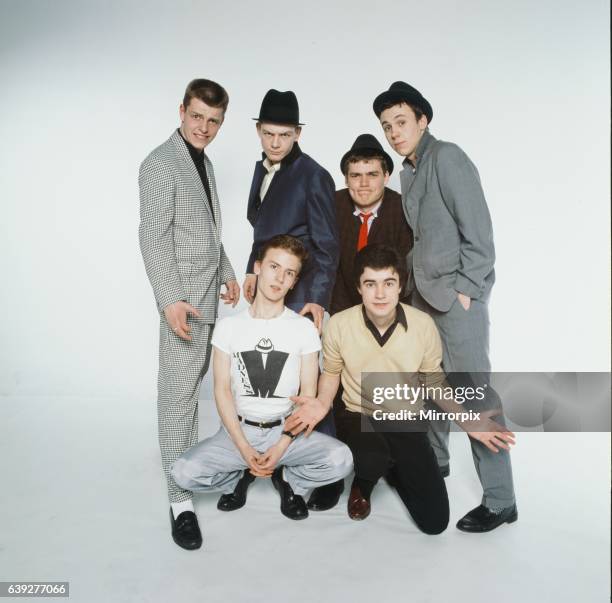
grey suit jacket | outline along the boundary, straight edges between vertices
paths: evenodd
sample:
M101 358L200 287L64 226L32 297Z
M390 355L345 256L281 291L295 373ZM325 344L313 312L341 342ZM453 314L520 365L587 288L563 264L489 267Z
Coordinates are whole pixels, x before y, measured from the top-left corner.
M404 169L400 174L403 206L406 217L414 233L414 245L407 257L408 269L410 273L409 285L416 286L423 298L433 307L444 312L449 310L459 292L478 300L486 301L495 279L494 268L495 255L491 219L476 168L464 152L455 144L437 140L426 130L417 148L416 169L406 161Z
M221 241L221 216L212 163L204 154L204 158L212 196L210 204L198 173L184 141L176 130L169 139L150 153L140 166L139 178L140 196L140 216L139 239L146 270L160 311L168 305L181 300L186 301L202 312L202 320L213 324L217 315L220 285L236 277Z

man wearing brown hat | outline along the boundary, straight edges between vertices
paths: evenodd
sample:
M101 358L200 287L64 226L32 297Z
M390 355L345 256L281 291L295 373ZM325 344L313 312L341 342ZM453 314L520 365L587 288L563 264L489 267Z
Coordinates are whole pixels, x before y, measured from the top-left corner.
M300 149L298 142L301 132L298 101L294 92L271 89L264 96L255 128L262 144L262 159L256 163L248 201L247 218L253 227L253 240L252 249L247 265L243 290L245 297L251 304L254 300L257 279L254 273L254 265L263 245L276 235L290 235L299 239L306 247L308 258L300 273L300 277L286 297L285 305L301 315L311 316L320 334L325 310L329 310L331 295L338 265L339 247L334 200L335 186L330 174L312 158ZM317 488L309 500L309 508L313 510L325 510L336 504L344 482L337 482L321 492ZM330 435L336 435L331 414L317 426L317 430Z
M403 208L414 234L414 247L407 256L409 276L408 288L412 290L412 304L432 316L440 333L443 346L443 367L450 380L468 381L470 385L488 385L490 366L488 351L489 332L488 301L495 278L494 265L495 256L491 220L477 170L465 153L455 144L439 141L431 135L428 128L433 116L433 108L420 92L406 82L397 81L374 99L373 107L388 141L397 153L404 157L404 170L400 173ZM506 449L493 452L477 441L470 440L474 462L483 488L483 497L480 505L465 515L457 524L458 529L468 532L486 532L516 520L517 516L510 458ZM448 428L447 424L433 424L430 434L442 473L449 475Z
M340 238L340 259L332 297L330 314L334 314L361 303L361 298L354 284L353 271L354 262L357 252L367 245L375 243L383 244L393 247L404 258L412 247L412 232L404 216L400 194L386 187L394 166L391 158L383 149L378 140L372 134L360 134L341 160L340 167L347 187L336 192L335 200ZM402 301L408 303L406 297Z

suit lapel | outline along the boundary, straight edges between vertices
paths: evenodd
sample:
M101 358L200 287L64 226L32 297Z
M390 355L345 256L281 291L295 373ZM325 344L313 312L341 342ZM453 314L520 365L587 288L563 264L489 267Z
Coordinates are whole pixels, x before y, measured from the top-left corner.
M360 218L354 215L354 205L347 188L343 190L344 194L341 201L341 205L338 209L338 222L342 235L345 240L344 244L347 249L356 250L359 230L361 225Z
M219 233L221 229L221 217L219 200L217 196L216 183L212 163L208 157L204 154L205 166L210 188L210 192L212 196L211 203L213 211L214 221Z
M409 224L414 230L418 222L419 204L419 195L413 190L413 186L416 179L411 167L409 166L404 168L400 175L402 195L402 200Z
M266 171L261 160L256 163L250 190L247 208L247 219L253 226L257 219L259 206L261 200L259 198L259 193L264 176Z
M402 191L402 200L404 209L409 223L413 231L417 229L420 203L427 191L427 177L417 178L415 172L410 164L406 164L400 176ZM417 161L417 170L423 170L426 158L432 153L437 141L427 130L424 134L417 148L417 157L421 157ZM418 179L420 184L415 184Z

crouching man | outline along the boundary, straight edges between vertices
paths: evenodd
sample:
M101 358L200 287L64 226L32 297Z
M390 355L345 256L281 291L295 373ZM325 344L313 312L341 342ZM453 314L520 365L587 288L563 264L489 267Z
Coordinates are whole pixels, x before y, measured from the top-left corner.
M319 380L317 398L297 397L300 407L287 421L285 427L296 433L326 414L341 382L343 389L342 400L345 406L336 417L338 437L350 447L354 459L355 475L348 501L348 513L351 519L363 521L370 513L370 496L379 478L385 477L397 492L420 530L428 534L439 534L446 529L449 519L449 503L446 487L424 424L419 429L366 431L362 429L362 415L372 416L374 408L370 400L362 399L361 379L363 373L407 373L418 374L431 385L445 383L445 376L441 371L442 349L440 338L433 320L426 313L398 302L406 277L404 263L393 248L381 245L371 245L363 248L355 257L354 272L355 284L362 298L362 304L337 313L330 320L323 335L323 372ZM472 437L480 441L492 451L509 448L514 436L489 418L491 413L478 423L458 423ZM461 406L451 400L434 400L446 412L461 411Z
M217 505L219 510L232 511L245 505L248 485L257 477L270 477L281 498L281 512L290 519L299 520L309 516L303 496L310 490L340 480L352 471L352 456L348 447L333 437L317 432L295 436L283 424L292 411L291 396L315 397L318 377L318 353L321 347L317 330L311 321L284 306L285 296L295 285L308 253L297 238L279 234L261 247L254 269L257 276L257 294L251 307L243 312L219 321L212 337L214 386L216 404L223 425L216 434L187 450L172 466L172 475L177 484L190 491L219 491L223 493Z

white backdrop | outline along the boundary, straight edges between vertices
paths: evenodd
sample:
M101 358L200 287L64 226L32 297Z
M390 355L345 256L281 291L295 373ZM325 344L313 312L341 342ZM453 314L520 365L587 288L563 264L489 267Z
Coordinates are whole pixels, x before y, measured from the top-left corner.
M178 123L178 106L188 80L204 76L224 84L231 97L225 123L208 152L214 163L223 210L225 247L241 279L247 258L251 233L245 214L252 169L260 151L252 120L269 87L296 91L305 127L300 146L326 167L341 187L339 159L359 133L370 132L385 141L371 107L373 97L399 78L419 88L434 106L433 135L460 144L478 166L493 218L498 257L492 303L492 360L496 370L609 370L610 212L609 4L605 1L431 1L396 0L378 4L346 0L331 2L232 1L111 2L0 0L0 162L3 218L0 223L1 269L0 395L39 395L129 397L151 407L156 384L157 315L138 249L138 166L149 151L167 138ZM399 189L397 160L392 186Z

